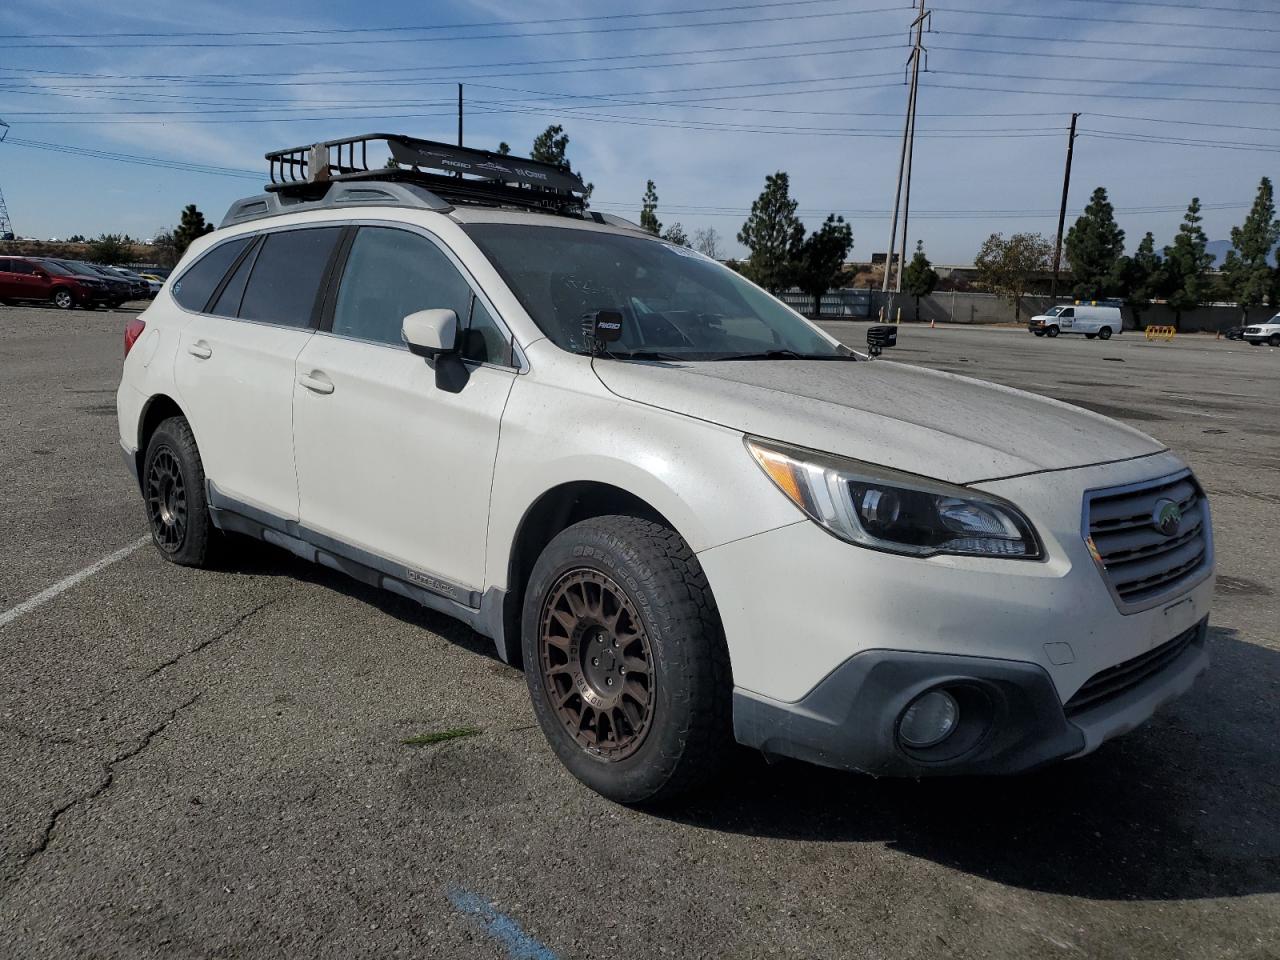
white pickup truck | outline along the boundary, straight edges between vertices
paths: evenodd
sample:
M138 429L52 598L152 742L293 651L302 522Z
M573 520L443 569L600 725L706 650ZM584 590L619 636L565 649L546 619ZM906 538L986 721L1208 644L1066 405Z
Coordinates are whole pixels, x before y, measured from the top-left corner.
M1255 346L1265 343L1273 347L1280 347L1280 312L1263 323L1250 325L1246 327L1243 333L1243 339Z
M1032 317L1028 324L1029 331L1036 336L1057 337L1060 333L1082 334L1088 339L1098 338L1106 340L1123 329L1123 322L1120 310L1118 306L1074 304L1054 306L1043 314Z

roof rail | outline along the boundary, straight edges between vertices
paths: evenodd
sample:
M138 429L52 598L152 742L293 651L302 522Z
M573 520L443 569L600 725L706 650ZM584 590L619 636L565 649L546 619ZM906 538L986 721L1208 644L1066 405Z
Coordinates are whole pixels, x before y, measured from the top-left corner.
M275 151L265 154L270 166L269 192L318 199L331 183L356 181L399 182L421 185L451 202L524 207L568 213L582 213L586 188L580 177L565 166L389 133L373 133ZM369 168L369 146L381 142L391 154L392 166Z
M412 207L446 213L454 209L452 205L434 193L417 184L394 182L345 182L325 185L324 190L314 197L280 192L267 193L234 201L220 224L221 227L283 214L308 210L340 208L344 206L382 205Z

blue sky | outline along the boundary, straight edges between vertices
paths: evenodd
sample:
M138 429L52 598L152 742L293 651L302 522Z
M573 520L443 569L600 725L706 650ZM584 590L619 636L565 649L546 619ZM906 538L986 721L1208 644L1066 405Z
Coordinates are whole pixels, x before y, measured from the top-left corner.
M835 211L853 222L856 258L885 250L900 137L910 4L885 0L794 0L790 3L722 0L413 2L190 0L146 4L75 0L10 0L0 7L0 117L11 124L10 142L0 145L0 184L19 235L42 237L122 231L143 238L175 222L181 206L193 201L216 221L233 199L258 191L266 150L379 129L452 141L457 78L466 83L466 143L491 148L504 139L520 154L549 122L562 122L571 138L570 160L596 186L594 207L636 218L647 178L657 181L660 220L718 229L728 253L741 252L734 238L767 173L785 169L809 226ZM989 232L1055 231L1069 113L1081 112L1070 207L1079 210L1097 184L1108 187L1131 247L1150 229L1162 245L1172 238L1190 196L1201 196L1209 238L1224 239L1248 209L1260 177L1280 175L1280 11L1271 0L1129 2L1125 0L938 0L921 89L910 232L938 263L968 263ZM218 173L86 157L71 148L220 168Z

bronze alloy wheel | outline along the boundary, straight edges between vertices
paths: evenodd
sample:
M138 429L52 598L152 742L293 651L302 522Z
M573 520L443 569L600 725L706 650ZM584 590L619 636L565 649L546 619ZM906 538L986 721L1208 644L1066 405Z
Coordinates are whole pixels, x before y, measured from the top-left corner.
M166 447L161 447L152 458L146 481L146 498L149 517L158 544L166 552L173 553L181 548L185 539L187 524L186 488L180 465L173 452Z
M653 719L655 692L653 659L646 630L630 598L612 579L595 569L579 568L565 573L546 595L540 618L539 660L543 679L551 705L561 722L585 751L613 762L631 756L642 744Z

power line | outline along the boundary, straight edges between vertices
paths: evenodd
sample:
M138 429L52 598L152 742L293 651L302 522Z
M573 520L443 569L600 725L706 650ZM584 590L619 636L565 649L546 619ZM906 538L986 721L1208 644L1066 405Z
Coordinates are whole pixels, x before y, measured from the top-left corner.
M1089 47L1102 45L1113 46L1191 50L1229 51L1239 54L1280 55L1280 51L1255 48L1244 48L1234 45L1181 43L1143 39L1139 40L1123 40L1090 37L1086 42ZM1082 42L1078 37L1013 34L1000 34L987 32L960 31L948 29L935 30L935 35L1021 41L1061 43L1070 43L1079 47Z
M1061 14L1036 14L1004 10L996 11L951 7L937 7L934 11L965 15L1009 17L1028 19L1088 23L1099 23L1167 28L1186 28L1200 30L1218 30L1273 33L1280 33L1280 27L1269 27L1208 23L1191 23L1179 21L1162 21L1065 15Z
M1273 9L1261 8L1242 8L1213 6L1204 4L1193 4L1166 2L1166 0L1065 0L1065 2L1085 3L1104 5L1156 7L1204 12L1236 14L1266 14L1275 15L1277 11Z
M1217 98L1164 96L1141 94L1128 95L1122 94L1093 93L1078 91L1047 91L960 84L930 83L931 88L1001 93L1022 96L1047 96L1096 99L1108 99L1177 102L1206 103L1239 106L1243 105L1277 107L1280 103L1270 100L1266 101Z
M498 20L464 23L420 25L390 25L375 27L323 28L259 31L193 31L94 33L77 34L67 33L0 35L0 39L50 39L54 38L87 39L198 37L237 37L267 35L324 35L393 32L426 32L444 30L540 25L555 23L590 22L738 11L747 11L767 8L805 6L843 2L847 0L781 0L777 2L745 4L640 13L630 13L523 20Z
M930 71L937 75L964 76L992 79L1029 80L1053 82L1066 82L1121 85L1128 86L1164 86L1184 88L1197 88L1231 90L1244 90L1265 93L1280 93L1280 89L1259 87L1251 84L1226 84L1180 81L1140 80L1125 78L1104 78L1049 76L1025 74L1006 74L971 71L962 71L941 69Z
M212 175L262 180L265 175L249 171L169 159L110 152L64 144L10 137L4 141L5 146L12 145L51 152L128 163L136 165Z
M901 30L889 33L867 34L810 40L778 42L657 52L566 58L562 57L477 64L472 63L349 70L289 71L290 79L280 80L281 70L259 73L245 72L174 75L156 74L101 74L0 66L0 72L23 73L47 75L54 79L85 79L99 81L124 81L131 84L144 81L214 86L298 86L297 77L317 77L334 75L340 77L366 77L370 74L400 73L426 71L470 70L525 66L556 66L574 63L615 63L620 60L726 53L878 40L901 36ZM407 77L387 79L346 79L315 82L320 83L340 83L345 86L359 84L423 83L431 78ZM244 80L247 77L267 77L267 81ZM437 82L452 82L457 78L447 77ZM207 80L227 80L227 83L208 83ZM0 78L0 82L8 82L8 78Z
M204 48L225 49L370 45L439 43L497 39L530 39L553 37L699 28L715 26L737 26L896 12L902 12L900 6L859 10L816 13L794 13L778 16L668 24L656 23L632 26L617 26L535 32L478 34L443 37L409 37L325 40L292 40L239 41L232 43L184 42L167 42L147 44L122 44L88 43L81 44L15 43L0 43L0 49L62 49L78 51L88 49L187 49Z
M1055 53L1038 50L1034 51L942 45L932 45L931 51L953 51L1008 56L1062 59L1077 61L1119 62L1128 64L1137 63L1145 63L1169 67L1168 59L1145 58L1128 56L1105 56L1096 54L1070 53ZM1280 64L1260 63L1235 63L1220 61L1208 61L1180 59L1177 66L1205 66L1226 68L1280 70Z

